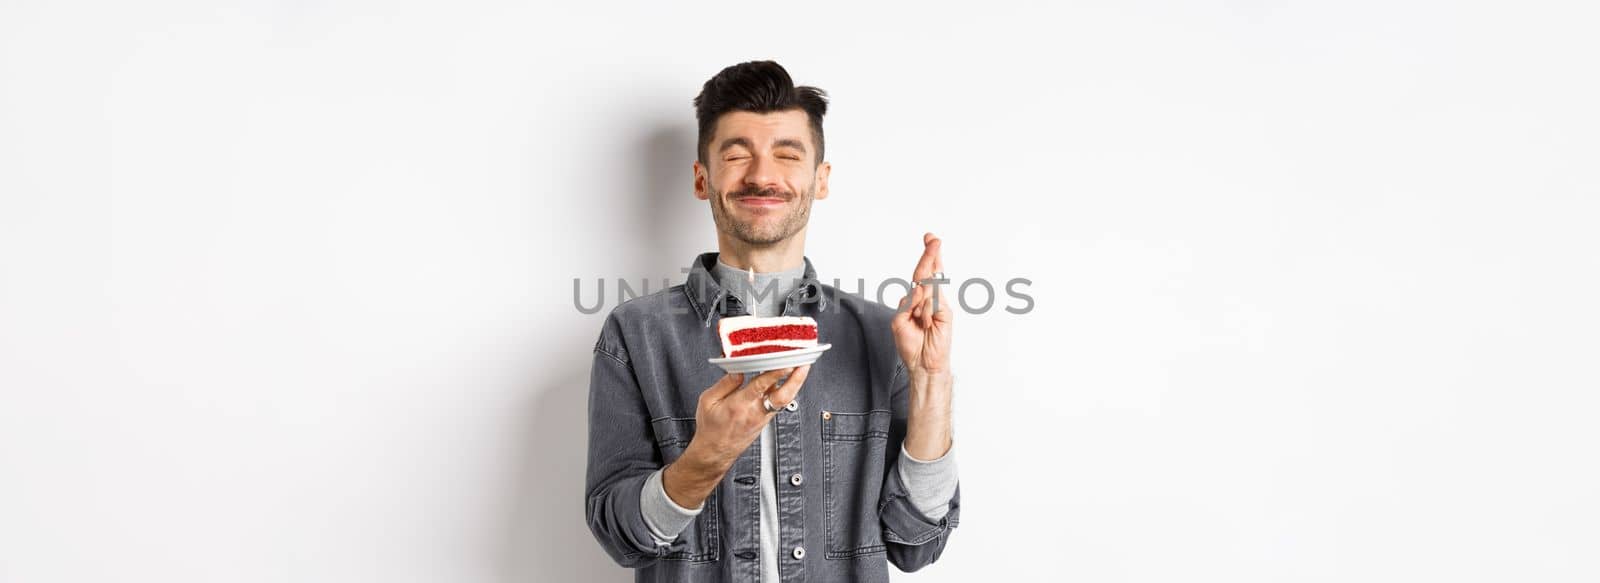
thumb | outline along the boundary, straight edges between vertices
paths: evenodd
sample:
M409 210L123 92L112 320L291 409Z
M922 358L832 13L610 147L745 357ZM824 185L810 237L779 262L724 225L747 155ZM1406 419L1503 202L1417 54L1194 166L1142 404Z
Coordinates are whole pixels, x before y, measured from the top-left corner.
M895 329L899 329L916 321L916 308L920 299L919 291L922 286L918 286L917 288L913 288L913 292L908 294L901 299L895 313L891 318L891 327Z

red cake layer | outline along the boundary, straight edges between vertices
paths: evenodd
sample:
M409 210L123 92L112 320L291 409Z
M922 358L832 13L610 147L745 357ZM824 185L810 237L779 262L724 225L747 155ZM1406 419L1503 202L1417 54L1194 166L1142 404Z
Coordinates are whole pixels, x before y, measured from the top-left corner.
M764 345L746 349L737 350L730 356L735 357L777 352L801 349L801 347L788 346L782 345Z
M718 325L718 334L724 354L728 357L760 355L817 346L819 337L816 323L813 318L800 316L758 317L751 315L724 317Z
M741 344L773 340L809 340L817 338L817 331L815 326L798 325L782 325L767 327L742 329L732 332L729 336L730 341L736 344Z

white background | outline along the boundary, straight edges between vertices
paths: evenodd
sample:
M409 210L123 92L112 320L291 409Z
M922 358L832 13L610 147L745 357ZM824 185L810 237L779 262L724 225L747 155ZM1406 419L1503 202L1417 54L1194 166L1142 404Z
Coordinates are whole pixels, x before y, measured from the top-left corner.
M834 98L826 125L834 195L815 207L808 253L827 279L907 277L926 229L943 235L952 278L1031 278L1032 313L958 314L956 427L964 516L941 561L902 581L1593 581L1600 578L1600 474L1595 455L1600 311L1600 139L1597 12L1580 2L1109 3L1030 8L1002 3L898 9L814 2L618 6L392 2L8 2L0 6L0 582L74 581L421 582L632 581L603 554L582 522L585 416L589 353L602 319L573 307L573 280L610 282L668 278L715 241L708 210L691 196L692 96L724 65L771 57Z

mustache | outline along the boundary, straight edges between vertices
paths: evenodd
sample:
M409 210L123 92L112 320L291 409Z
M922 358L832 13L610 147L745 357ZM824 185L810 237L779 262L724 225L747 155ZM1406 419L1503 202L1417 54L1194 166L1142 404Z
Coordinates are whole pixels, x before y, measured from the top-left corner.
M750 187L734 191L730 194L730 198L736 199L751 198L757 197L762 198L773 198L782 199L786 201L793 199L793 195L786 191L776 188L759 189L759 188Z

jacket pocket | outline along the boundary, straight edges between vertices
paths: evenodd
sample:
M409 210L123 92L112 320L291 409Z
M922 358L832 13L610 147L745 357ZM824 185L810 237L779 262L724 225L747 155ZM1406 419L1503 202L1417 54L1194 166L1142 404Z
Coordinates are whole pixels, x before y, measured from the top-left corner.
M720 553L719 519L719 501L721 489L720 484L704 502L703 510L678 536L670 545L667 554L658 557L664 560L675 560L699 563L717 561ZM664 464L669 464L681 457L695 432L695 418L660 418L652 421L652 427Z
M824 479L826 559L846 559L885 551L881 522L877 511L883 480L891 412L887 410L872 410L860 413L824 411L821 415L821 434L824 452Z

